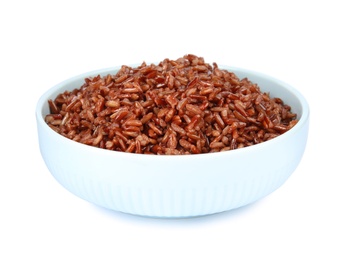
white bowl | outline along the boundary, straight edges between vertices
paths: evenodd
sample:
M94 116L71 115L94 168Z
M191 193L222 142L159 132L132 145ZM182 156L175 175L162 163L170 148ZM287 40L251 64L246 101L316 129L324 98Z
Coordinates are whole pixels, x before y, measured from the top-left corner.
M271 97L280 97L283 101L291 106L293 112L298 114L298 123L289 131L269 141L244 148L223 152L194 155L152 155L134 154L107 150L85 145L66 138L55 132L45 123L44 118L49 112L48 99L53 99L61 92L78 88L84 83L84 78L99 75L113 74L121 67L103 69L83 74L67 80L55 86L42 95L38 102L36 109L36 115L40 149L43 158L50 172L59 183L75 195L87 201L112 210L144 216L161 217L187 217L211 214L226 211L252 203L271 193L282 185L294 171L298 165L303 155L307 140L309 123L309 108L306 100L296 89L287 84L269 76L256 72L235 67L219 66L235 73L241 78L246 77L253 82L258 84L263 92L270 92Z

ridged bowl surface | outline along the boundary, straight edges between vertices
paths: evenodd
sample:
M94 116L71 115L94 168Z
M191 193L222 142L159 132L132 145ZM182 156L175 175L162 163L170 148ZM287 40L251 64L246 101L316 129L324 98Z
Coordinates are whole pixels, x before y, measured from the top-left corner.
M241 78L246 77L253 82L258 84L263 92L270 92L271 97L279 97L292 107L292 111L298 114L298 122L291 130L272 140L253 146L225 152L195 155L167 156L147 155L110 151L81 144L70 140L54 132L44 121L45 114L49 114L48 99L52 99L65 90L72 90L81 86L86 77L100 75L114 74L120 67L99 70L83 74L67 80L53 87L41 96L36 106L36 116L40 150L47 167L56 180L68 190L77 196L87 201L106 208L132 214L155 217L190 217L211 214L226 211L252 203L268 195L281 186L295 170L301 160L307 141L309 121L309 108L306 100L295 88L275 78L256 72L235 67L219 66L235 73Z

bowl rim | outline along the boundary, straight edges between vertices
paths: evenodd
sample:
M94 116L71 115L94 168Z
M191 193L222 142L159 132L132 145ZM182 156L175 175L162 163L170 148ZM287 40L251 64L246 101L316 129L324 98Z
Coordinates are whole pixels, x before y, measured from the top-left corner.
M287 83L283 81L264 73L257 71L234 66L222 65L217 65L221 69L225 69L229 71L234 70L233 72L238 71L245 74L253 74L261 78L264 78L284 87L288 91L296 96L301 105L301 114L299 116L297 124L291 129L277 137L267 141L247 147L221 152L196 154L184 155L162 155L129 153L104 149L87 145L67 138L55 132L45 123L43 113L43 107L47 101L49 96L70 82L80 79L95 76L99 74L110 73L115 73L123 66L116 66L93 70L73 76L58 83L46 90L39 98L36 104L35 113L37 123L37 127L43 127L44 131L49 131L57 137L62 142L69 142L69 144L79 146L91 152L103 153L107 155L119 155L124 157L129 156L133 158L140 157L154 160L158 157L158 160L172 160L170 159L177 160L189 158L199 158L213 156L218 157L234 155L238 155L244 152L252 151L253 153L256 149L260 149L268 145L272 145L294 135L309 122L310 110L308 102L299 90ZM141 64L132 64L127 66L135 67ZM74 88L80 87L79 85Z

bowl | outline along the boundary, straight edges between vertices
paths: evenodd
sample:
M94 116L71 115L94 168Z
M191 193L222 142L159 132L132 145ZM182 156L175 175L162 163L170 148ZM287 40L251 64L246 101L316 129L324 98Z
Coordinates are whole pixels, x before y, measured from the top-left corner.
M48 99L53 99L61 92L78 88L83 84L86 77L116 73L121 67L101 69L70 78L56 85L43 94L38 101L36 109L36 117L40 151L46 165L53 176L64 188L84 200L105 208L126 213L144 216L172 218L200 216L227 211L247 205L265 197L280 187L287 180L297 167L303 155L306 146L309 124L309 108L307 102L300 92L290 85L272 77L261 73L241 68L225 66L218 67L233 72L240 78L246 77L253 82L258 84L262 92L269 92L271 97L280 97L283 101L291 106L293 112L298 115L298 122L293 128L281 135L271 140L248 147L222 152L192 155L154 155L127 153L97 148L73 141L53 131L46 123L44 119L49 112Z

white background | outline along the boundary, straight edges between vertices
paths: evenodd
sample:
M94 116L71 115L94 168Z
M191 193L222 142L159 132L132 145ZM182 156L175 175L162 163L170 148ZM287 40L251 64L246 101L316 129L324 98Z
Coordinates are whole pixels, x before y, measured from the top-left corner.
M216 1L155 1L37 1L14 1L1 1L0 8L0 85L1 105L0 222L0 259L316 259L344 259L343 166L343 79L344 73L343 8L340 1ZM54 85L72 76L97 69L125 64L160 61L165 58L175 59L188 53L204 57L207 62L253 69L276 77L293 85L307 98L311 111L311 120L308 144L302 161L294 173L281 188L255 204L225 213L196 218L175 220L143 218L106 210L79 199L60 186L49 173L40 155L38 144L34 112L36 103L41 94Z

